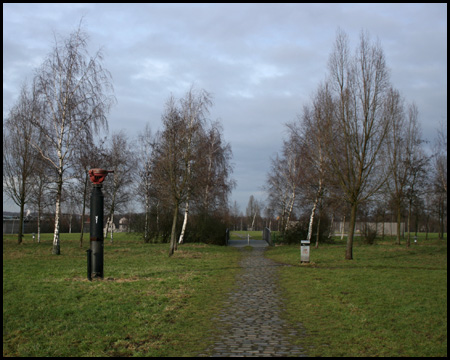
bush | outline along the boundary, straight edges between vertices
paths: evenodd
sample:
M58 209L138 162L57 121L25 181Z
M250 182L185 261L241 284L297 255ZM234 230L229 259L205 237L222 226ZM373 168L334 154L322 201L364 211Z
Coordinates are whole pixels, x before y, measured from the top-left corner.
M371 227L367 226L365 228L364 235L365 233L364 242L367 244L372 245L375 243L375 239L377 235L377 233L376 229L372 229Z
M285 233L284 237L282 241L283 242L289 244L300 244L300 240L304 240L307 238L308 230L308 224L303 221L299 221L294 225L289 227Z
M289 244L300 244L300 240L306 240L308 235L309 219L310 221L309 215L304 215L306 216L301 217L299 221L295 223L295 225L290 226L283 237L279 237L277 241ZM329 243L334 241L328 237L329 233L330 222L328 216L325 214L321 214L320 220L319 237L319 243ZM316 239L317 229L317 224L319 219L320 218L316 216L314 220L313 227L313 232L311 240L312 243L315 243Z
M188 222L184 242L200 242L208 244L221 245L226 245L226 241L225 239L227 226L224 222L222 218L218 216L207 214L198 214L200 215L190 216Z

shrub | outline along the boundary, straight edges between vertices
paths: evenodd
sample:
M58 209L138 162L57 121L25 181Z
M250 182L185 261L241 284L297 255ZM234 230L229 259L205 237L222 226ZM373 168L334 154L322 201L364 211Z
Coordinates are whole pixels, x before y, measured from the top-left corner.
M226 243L225 239L227 226L224 222L222 218L218 216L209 214L200 214L198 215L194 215L189 217L189 219L185 236L185 242L200 242L208 244L221 245L225 245Z

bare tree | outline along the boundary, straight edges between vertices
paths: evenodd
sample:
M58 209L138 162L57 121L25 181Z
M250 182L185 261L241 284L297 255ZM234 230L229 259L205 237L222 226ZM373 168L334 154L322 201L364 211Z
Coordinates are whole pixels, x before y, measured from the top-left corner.
M127 137L124 131L120 131L112 134L110 147L107 151L106 161L108 169L114 171L113 175L113 179L104 185L105 191L109 196L105 197L106 206L109 207L105 229L105 239L109 230L110 232L110 241L113 242L113 230L114 213L130 201L131 195L131 185L134 180L135 161L135 157Z
M447 135L446 122L442 123L440 128L437 132L437 136L435 140L434 149L434 161L435 175L438 182L442 188L446 195L447 193Z
M307 240L311 240L312 234L312 230L315 214L324 194L327 176L327 160L325 150L327 144L330 140L325 137L329 135L325 132L326 124L332 117L334 106L330 93L327 87L321 85L314 96L312 107L305 106L302 114L299 118L300 122L295 122L287 125L292 135L300 145L296 146L301 150L305 166L301 170L307 180L305 182L315 189L307 236ZM316 241L316 249L318 246L318 241Z
M40 243L41 227L41 220L42 216L47 209L53 201L49 193L51 189L51 185L53 181L52 177L53 173L51 168L49 168L49 163L39 156L37 157L31 182L32 184L31 190L30 203L34 209L37 213L37 242Z
M446 123L442 123L440 129L438 129L437 138L435 139L433 160L434 174L434 192L435 190L438 206L439 230L439 239L443 239L444 229L444 222L446 212L447 190L447 134Z
M303 145L303 139L300 134L296 132L297 128L295 124L288 124L289 134L288 139L283 141L283 147L281 155L277 154L275 159L272 159L272 164L265 187L269 194L269 206L274 212L278 212L281 220L281 232L285 233L288 227L290 219L292 214L301 189L304 185L304 155L302 147Z
M89 204L88 198L90 194L89 192L90 184L88 171L93 168L97 168L102 167L105 162L106 157L106 153L103 147L105 140L107 139L103 138L96 139L92 136L84 136L79 139L79 144L74 150L72 158L74 162L73 171L74 184L73 185L75 195L78 199L82 198L81 213L80 247L83 246L85 216L86 208Z
M40 114L39 105L35 97L35 91L31 91L24 85L23 85L18 102L10 111L8 116L3 126L3 187L5 191L10 197L20 208L18 238L18 244L22 244L22 226L24 219L24 208L31 195L32 179L33 174L36 169L35 164L38 159L38 155L30 143L38 141L38 135L36 130L32 125L33 119L39 118Z
M144 242L148 243L150 240L150 219L151 199L154 192L154 188L152 184L151 178L153 150L154 139L152 135L151 130L147 123L144 130L138 137L139 151L138 156L141 160L136 163L139 173L139 179L136 190L138 196L144 198L145 219L144 228Z
M228 195L236 184L230 177L233 170L230 162L232 157L232 153L230 144L224 141L222 126L219 121L212 123L210 128L206 130L197 150L197 154L203 154L195 160L198 164L194 183L198 184L196 194L201 212L205 213L209 213L221 208L227 208L228 204Z
M255 222L257 218L261 218L261 211L263 210L263 206L262 202L258 201L252 194L249 198L248 204L246 210L246 216L248 224L251 224L250 227L254 232L255 229Z
M412 150L413 140L408 135L410 128L404 113L403 100L397 91L392 91L389 101L386 105L393 119L391 130L387 137L387 157L389 164L390 179L387 183L389 191L392 195L392 200L395 202L397 214L396 218L397 224L397 244L400 244L401 232L401 216L406 195L406 188L408 183L410 171L409 162L409 157Z
M396 206L397 214L397 244L400 244L400 235L401 216L405 200L409 199L408 214L408 220L407 224L408 232L407 246L410 245L409 227L410 227L411 210L413 201L416 197L417 190L416 186L421 183L428 160L421 147L423 140L420 139L420 128L418 122L418 111L417 107L414 103L408 106L407 113L404 113L403 105L398 92L394 92L389 98L389 102L387 102L388 110L392 117L392 129L389 134L387 140L387 149L389 165L390 180L387 184Z
M350 226L347 243L345 258L349 260L353 259L353 237L358 205L378 191L386 179L386 174L375 172L379 170L381 150L390 126L390 117L386 114L384 105L390 91L388 70L381 45L371 43L367 34L361 33L359 46L354 56L350 55L347 35L343 31L338 31L334 49L329 60L329 86L333 99L335 111L333 117L329 119L326 127L328 143L326 147L327 155L333 172L338 179L347 200L351 206Z
M111 77L108 71L102 67L102 54L100 50L91 58L87 52L87 35L81 30L81 23L77 30L70 34L62 43L55 40L55 45L51 53L38 70L35 78L40 99L43 103L46 111L44 115L38 119L34 119L33 125L37 127L46 140L47 146L41 147L39 143L32 144L52 166L56 174L56 183L57 187L56 196L54 233L52 254L60 254L60 241L59 236L61 197L63 185L67 177L67 172L72 164L72 153L79 142L80 138L98 130L103 126L107 126L106 116L114 100L112 92Z
M184 218L186 224L189 210L189 204L194 185L192 179L196 171L195 167L200 162L196 161L197 154L195 151L200 135L203 131L204 117L211 103L210 94L204 90L198 91L191 88L179 102L180 106L172 95L168 100L163 117L163 130L156 135L157 141L154 145L153 153L152 180L160 195L171 200L173 211L173 216L169 255L172 256L177 247L176 230L179 209L181 204L185 203Z
M184 235L187 225L190 202L194 184L192 181L193 166L201 163L196 159L194 154L197 154L202 142L202 136L204 132L205 117L209 112L209 108L212 104L212 99L210 94L204 90L196 91L192 86L181 101L180 113L186 128L184 132L186 139L185 148L183 152L183 156L185 163L186 170L185 174L187 187L186 199L184 200L185 204L184 218L181 233L179 239L179 243L183 242ZM196 169L194 173L198 171Z

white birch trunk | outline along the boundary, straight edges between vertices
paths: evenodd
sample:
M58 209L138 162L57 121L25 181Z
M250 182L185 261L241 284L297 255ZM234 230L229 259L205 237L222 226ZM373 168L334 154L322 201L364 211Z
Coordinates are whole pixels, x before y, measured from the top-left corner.
M296 195L295 192L295 187L292 193L292 196L289 207L288 211L287 216L285 227L285 231L287 231L288 225L290 220L290 216L292 212L295 200Z
M54 231L53 246L52 254L59 255L60 253L59 229L60 223L60 218L59 214L60 208L60 198L58 197L56 201L55 225Z
M60 219L60 209L61 197L62 179L59 180L57 195L56 199L55 220L54 234L53 241L53 245L52 254L59 255L60 255L60 241L59 237Z
M114 212L111 213L110 226L110 243L113 243L113 220Z
M314 217L316 208L317 208L318 198L316 197L313 207L310 217L309 225L308 229L307 240L310 241L312 236L312 230Z
M319 186L315 199L312 211L311 212L310 220L309 225L307 239L309 241L311 241L312 233L313 222L318 203L322 195L322 178L320 178L319 181Z
M252 229L254 232L254 224L256 216L256 210L255 213L253 217L252 224Z
M179 239L179 244L182 244L183 242L185 231L187 223L189 208L189 199L187 199L186 204L182 229Z
M184 236L187 223L189 208L190 193L190 189L188 186L188 192L186 201L186 205L185 210L183 223L182 230L179 239L179 244L182 244ZM187 168L187 176L190 182L191 166L191 162L189 161ZM190 148L190 144L189 142L189 146Z

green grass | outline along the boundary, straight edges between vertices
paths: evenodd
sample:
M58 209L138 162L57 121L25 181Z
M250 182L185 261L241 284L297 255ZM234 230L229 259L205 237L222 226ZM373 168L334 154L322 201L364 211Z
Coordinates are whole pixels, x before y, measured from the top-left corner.
M168 258L168 244L143 244L140 238L131 234L116 234L114 244L105 241L105 280L88 282L86 278L86 250L90 244L86 240L84 248L79 248L78 234L61 234L61 256L52 255L51 234L44 234L40 245L33 242L27 234L22 245L17 245L15 236L3 236L3 356L194 356L205 351L217 330L211 319L225 306L226 294L233 285L235 276L240 270L238 262L243 253L232 248L199 244L183 244L172 258ZM447 356L447 241L437 241L431 234L426 242L420 233L418 243L409 247L393 245L395 239L378 240L376 245L364 245L356 238L353 261L344 260L345 240L311 249L311 263L299 265L300 245L271 247L266 253L269 258L294 266L280 268L287 309L285 316L293 325L303 324L307 336L296 341L306 348L308 356Z
M161 356L194 356L203 351L212 342L211 337L216 331L211 319L224 306L225 294L234 284L235 275L240 269L238 265L241 254L237 249L201 244L183 244L172 258L168 257L169 244L144 244L140 238L131 234L116 234L114 244L105 241L104 260L104 280L88 281L86 273L86 251L90 242L85 240L84 248L79 247L79 234L61 234L61 255L52 255L52 234L44 234L40 244L33 243L30 235L26 235L22 245L17 245L15 236L3 236L3 356Z
M377 245L362 245L357 243L354 247L354 260L344 261L345 241L338 240L332 245L322 245L317 249L311 247L310 264L300 264L300 246L278 246L267 251L267 256L279 262L294 265L281 268L281 283L286 299L287 311L286 318L295 325L302 324L306 331L306 337L298 339L298 343L305 346L309 356L415 356L447 356L447 241L430 237L427 242L421 234L418 244L413 243L409 249L404 246L393 245L390 238L383 243L379 240Z
M247 235L250 235L250 239L255 240L262 240L262 231L231 231L230 234L230 239L235 240L247 239Z

